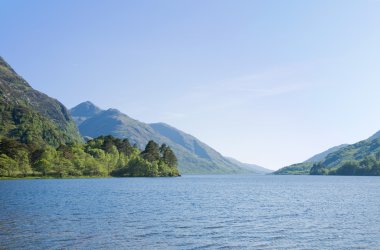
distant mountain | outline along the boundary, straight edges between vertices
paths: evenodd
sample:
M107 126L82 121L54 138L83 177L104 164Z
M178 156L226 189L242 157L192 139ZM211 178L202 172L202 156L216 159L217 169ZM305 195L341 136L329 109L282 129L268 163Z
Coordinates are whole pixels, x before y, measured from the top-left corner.
M158 134L147 124L138 121L127 116L116 109L109 109L100 112L89 118L84 121L78 125L80 133L84 136L95 137L93 138L103 135L112 135L118 138L128 138L131 143L136 145L140 148L144 147L149 140L153 140L157 142L162 143L162 137ZM75 121L78 117L73 116Z
M375 138L373 139L367 139L351 145L349 145L339 150L328 155L322 162L320 163L328 168L333 168L340 167L344 163L348 161L354 160L359 161L363 159L368 156L378 157L380 153L380 138Z
M308 175L310 171L310 170L314 163L312 162L302 162L304 163L299 163L284 167L274 172L273 173L273 174L282 175Z
M88 101L87 101L78 105L72 109L71 108L70 112L76 123L77 124L79 125L80 124L85 120L103 111L92 103Z
M362 160L366 157L371 156L376 157L380 156L380 139L375 135L367 139L351 145L345 145L345 144L335 147L324 152L311 158L303 163L296 164L279 169L273 174L309 174L310 170L314 163L319 163L328 169L339 168L345 163L353 160L358 161ZM314 158L314 161L309 160Z
M341 144L343 145L336 146L329 149L312 157L305 161L305 163L316 162L322 161L323 160L331 153L333 153L349 145L350 144Z
M13 138L23 143L30 144L41 145L46 143L55 146L62 144L73 142L81 142L82 139L73 120L65 106L56 100L34 89L20 76L16 73L4 59L0 57L0 137L4 137Z
M272 173L275 174L286 174L284 175L293 174L309 174L310 170L314 163L317 163L324 160L328 155L337 151L349 145L350 144L341 144L343 145L336 146L316 155L301 163L294 164L286 167L284 167Z
M234 164L246 169L254 172L258 174L267 174L272 172L274 172L270 170L260 166L253 164L243 163L231 157L226 157L230 162L234 163Z
M369 138L368 137L369 140L378 139L380 138L380 131L377 132Z
M128 138L131 143L136 145L140 148L144 147L149 140L153 140L160 144L164 143L170 146L178 157L180 173L195 173L199 174L204 173L245 173L254 172L254 170L244 168L231 162L216 151L196 138L164 123L159 123L147 124L134 119L126 115L115 109L109 109L96 113L94 116L90 113L80 113L80 117L89 117L78 124L79 129L82 136L96 137L102 135L112 135L119 138ZM82 103L70 110L75 120L78 120L73 111L78 110L78 106L84 106ZM94 110L94 107L87 107L88 110ZM85 106L89 105L88 101Z

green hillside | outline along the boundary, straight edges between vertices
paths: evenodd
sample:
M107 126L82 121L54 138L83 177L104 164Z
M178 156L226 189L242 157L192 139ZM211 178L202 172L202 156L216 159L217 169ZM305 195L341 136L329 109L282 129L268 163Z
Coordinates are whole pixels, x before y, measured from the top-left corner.
M40 145L47 144L54 146L67 143L81 142L82 140L75 124L65 106L56 100L34 89L6 63L4 59L0 57L0 137L13 138L23 143Z
M296 164L282 168L273 173L275 174L340 174L349 173L349 175L356 175L354 171L342 171L347 168L355 169L353 168L359 169L357 175L377 175L377 163L380 159L380 138L377 137L378 133L366 140L350 145L344 145L336 147L327 151L329 154L321 153L324 157L320 158L316 157L313 159L321 159L318 161L309 161L302 163Z
M360 161L367 157L376 157L380 152L380 139L376 138L374 139L367 139L351 145L349 145L335 152L328 155L325 159L320 163L328 168L334 168L342 166L345 162L352 161Z
M36 177L40 178L56 177L54 178L92 176L115 176L120 177L131 176L178 176L177 159L171 148L166 145L159 145L150 139L140 150L130 145L128 141L109 136L92 139L85 144L80 135L76 125L70 114L63 104L34 89L21 77L0 57L0 178ZM90 112L94 115L98 110L88 105L84 105L73 112L79 115Z

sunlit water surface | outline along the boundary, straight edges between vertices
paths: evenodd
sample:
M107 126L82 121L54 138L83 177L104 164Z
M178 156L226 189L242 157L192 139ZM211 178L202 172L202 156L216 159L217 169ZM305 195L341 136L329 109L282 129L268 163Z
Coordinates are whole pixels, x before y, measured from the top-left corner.
M247 249L380 249L380 177L290 176L242 176L222 175L220 176L185 176L177 178L128 178L45 180L22 180L0 181L0 248L10 249L19 248L36 249L56 248L98 249L96 248L131 249L221 249L226 248Z

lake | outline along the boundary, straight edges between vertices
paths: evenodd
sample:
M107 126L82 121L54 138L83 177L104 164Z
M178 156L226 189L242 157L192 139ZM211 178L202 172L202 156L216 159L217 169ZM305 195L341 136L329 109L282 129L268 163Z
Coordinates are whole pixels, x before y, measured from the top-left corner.
M48 249L66 248L87 249L109 248L118 249L243 249L380 249L380 178L374 177L304 176L206 175L189 175L176 178L117 178L95 179L21 180L0 181L0 248L11 249L19 248Z

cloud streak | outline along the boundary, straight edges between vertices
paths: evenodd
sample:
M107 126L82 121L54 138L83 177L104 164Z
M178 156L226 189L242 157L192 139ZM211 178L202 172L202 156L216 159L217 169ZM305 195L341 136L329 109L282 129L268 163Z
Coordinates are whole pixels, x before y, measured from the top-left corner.
M315 84L309 81L308 72L310 65L292 65L286 68L275 69L259 72L252 74L247 74L227 79L212 83L199 84L189 88L187 92L180 96L176 97L176 105L171 107L169 112L161 115L170 121L176 121L191 117L195 119L203 115L210 115L214 113L223 114L230 114L237 110L251 108L262 107L262 105L269 105L280 98L288 98L289 95L301 95Z

